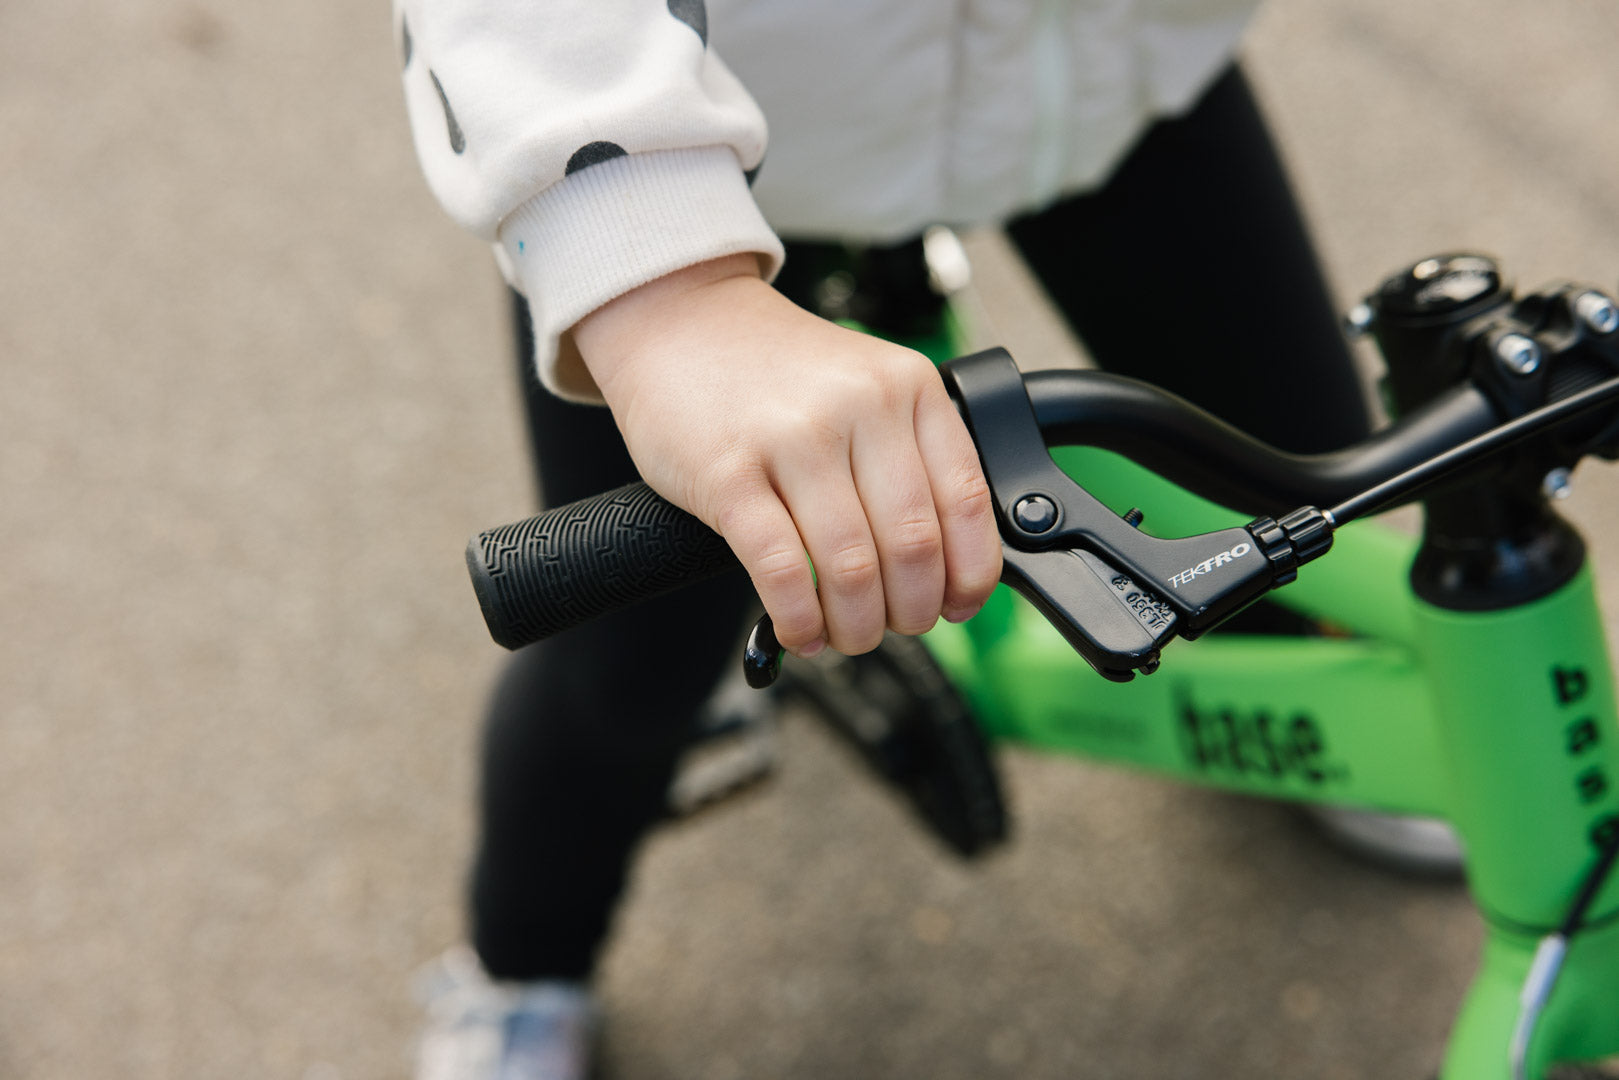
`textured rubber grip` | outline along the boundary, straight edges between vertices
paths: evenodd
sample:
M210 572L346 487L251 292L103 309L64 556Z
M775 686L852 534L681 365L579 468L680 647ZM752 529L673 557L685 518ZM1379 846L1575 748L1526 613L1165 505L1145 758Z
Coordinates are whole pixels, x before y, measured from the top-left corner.
M467 564L486 623L495 642L513 650L594 618L711 577L739 565L726 543L703 523L658 495L644 483L634 483L515 523L481 532L468 543Z

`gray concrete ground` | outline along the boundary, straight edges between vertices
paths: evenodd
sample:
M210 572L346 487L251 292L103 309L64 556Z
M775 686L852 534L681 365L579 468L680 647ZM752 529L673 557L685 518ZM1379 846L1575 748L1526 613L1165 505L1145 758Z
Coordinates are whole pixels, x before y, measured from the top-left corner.
M528 507L498 284L484 249L445 222L419 179L406 134L385 4L216 4L201 0L13 0L0 7L0 553L0 1077L400 1077L415 1021L408 973L457 937L478 704L501 657L483 635L460 564L465 535ZM1008 757L1020 829L1011 850L970 869L937 854L813 729L791 727L785 775L770 790L663 833L648 850L604 973L611 1072L625 1080L749 1077L1420 1077L1429 1075L1472 959L1478 927L1460 891L1370 873L1321 845L1289 812L1057 760ZM1500 253L1525 283L1567 275L1612 285L1619 270L1619 86L1612 59L1619 14L1587 1L1274 0L1248 48L1345 301L1405 260L1461 245ZM1616 566L1611 475L1587 466L1573 508ZM1005 337L1028 341L1027 296L1011 272L988 270L983 290Z

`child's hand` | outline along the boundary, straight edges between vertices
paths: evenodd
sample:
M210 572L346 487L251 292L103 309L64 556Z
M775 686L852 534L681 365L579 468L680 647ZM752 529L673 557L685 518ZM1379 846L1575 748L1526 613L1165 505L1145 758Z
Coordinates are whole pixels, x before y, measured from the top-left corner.
M826 645L850 655L875 648L886 627L911 635L928 630L941 614L956 622L977 612L998 579L1002 562L991 499L974 446L931 363L910 350L839 327L801 310L760 279L753 255L737 255L687 268L626 294L584 318L573 333L647 483L723 535L750 574L784 647L811 656Z

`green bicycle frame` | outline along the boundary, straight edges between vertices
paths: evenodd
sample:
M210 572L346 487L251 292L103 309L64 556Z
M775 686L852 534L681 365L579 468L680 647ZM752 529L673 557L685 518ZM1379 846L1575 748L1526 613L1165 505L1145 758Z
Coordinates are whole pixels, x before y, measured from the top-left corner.
M1416 542L1373 522L1340 530L1330 555L1302 570L1299 581L1273 594L1275 601L1331 628L1319 638L1221 634L1172 645L1159 672L1121 685L1096 676L1032 607L1003 587L979 616L962 626L941 625L924 639L993 736L1251 795L1443 817L1465 841L1470 887L1489 927L1480 969L1451 1039L1443 1075L1448 1080L1506 1080L1519 996L1538 941L1562 923L1603 839L1619 825L1619 732L1609 658L1589 567L1551 596L1521 607L1473 614L1442 610L1417 600L1406 581ZM1619 878L1593 904L1529 1046L1527 1076L1540 1077L1551 1063L1597 1059L1619 1051ZM1115 509L1140 505L1152 532L1177 536L1235 523L1234 516L1108 453L1066 448L1052 455L1089 490Z
M1318 637L1212 634L1167 648L1160 671L1121 685L1098 677L1029 603L1004 587L965 625L940 624L923 639L992 737L1253 796L1443 818L1457 831L1465 847L1469 888L1487 926L1480 966L1448 1042L1441 1080L1513 1080L1511 1040L1522 1008L1520 999L1538 944L1562 925L1600 849L1619 828L1619 721L1610 659L1590 565L1555 593L1528 604L1496 611L1457 613L1418 600L1407 579L1418 541L1372 520L1339 530L1329 555L1302 569L1298 581L1270 595L1275 602L1328 628ZM1524 1055L1524 1075L1539 1080L1553 1064L1598 1060L1619 1053L1619 874L1614 874L1589 908ZM1144 530L1162 536L1186 536L1247 521L1105 450L1069 446L1051 451L1059 466L1113 510L1144 509ZM937 335L906 342L939 362L958 354L967 340L953 308L947 308Z

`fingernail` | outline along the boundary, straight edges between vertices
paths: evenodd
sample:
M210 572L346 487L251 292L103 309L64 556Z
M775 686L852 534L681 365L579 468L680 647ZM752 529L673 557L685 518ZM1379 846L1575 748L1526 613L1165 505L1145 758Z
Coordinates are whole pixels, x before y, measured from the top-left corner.
M795 651L797 656L802 659L811 659L823 651L827 644L825 638L820 638Z
M958 624L964 622L976 615L981 608L981 604L954 608L945 611L943 616L949 623Z

